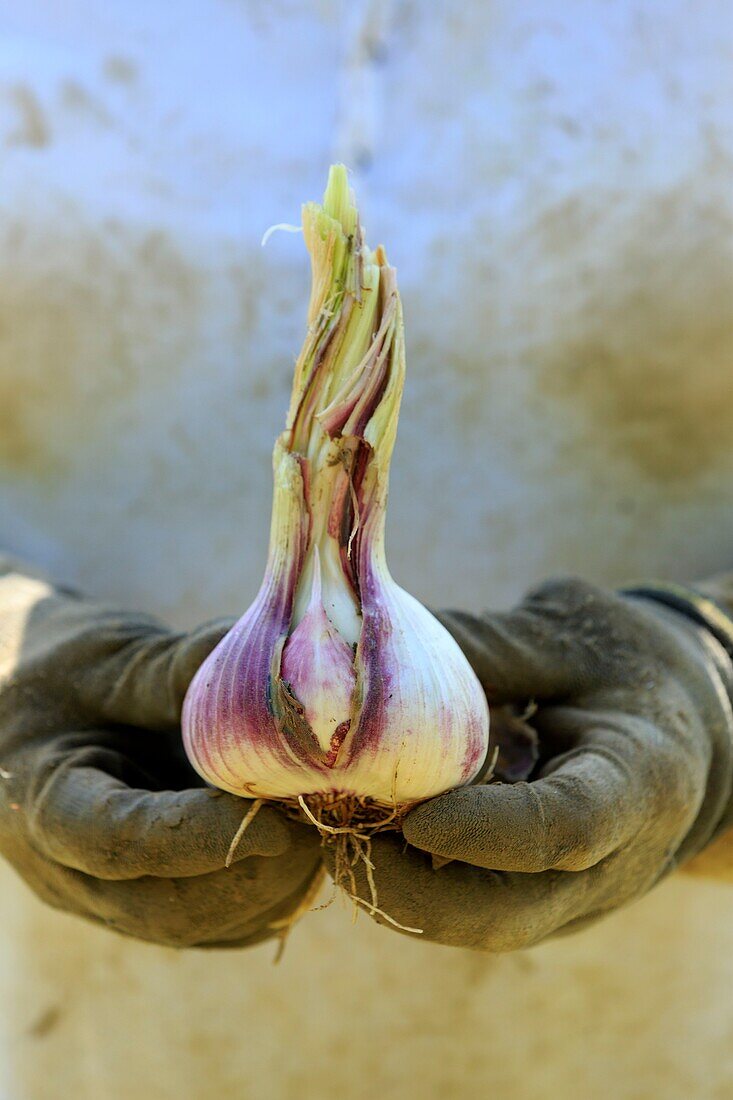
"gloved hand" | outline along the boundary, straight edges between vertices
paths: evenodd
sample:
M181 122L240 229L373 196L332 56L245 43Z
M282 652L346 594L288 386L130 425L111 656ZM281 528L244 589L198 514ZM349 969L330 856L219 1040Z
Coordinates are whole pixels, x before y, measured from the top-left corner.
M289 821L272 808L263 807L243 835L230 870L223 869L227 851L250 803L203 787L187 763L181 746L179 719L183 696L193 673L228 628L219 624L189 635L173 634L151 618L112 610L54 587L6 558L0 562L0 852L40 897L53 905L143 940L174 946L244 946L267 938L300 904L319 869L320 846L315 830Z
M540 735L541 756L533 781L513 784L493 783L456 790L420 805L404 819L404 837L386 834L373 838L372 855L379 908L402 925L423 930L423 938L445 944L498 952L532 945L551 935L576 929L644 894L666 874L700 850L730 821L733 777L732 667L727 652L711 633L676 611L646 599L611 594L573 580L551 583L530 594L514 612L477 618L457 612L440 615L476 670L491 704L535 702L539 708L531 720ZM358 878L358 893L368 903L370 891L362 873ZM435 869L429 853L453 861Z

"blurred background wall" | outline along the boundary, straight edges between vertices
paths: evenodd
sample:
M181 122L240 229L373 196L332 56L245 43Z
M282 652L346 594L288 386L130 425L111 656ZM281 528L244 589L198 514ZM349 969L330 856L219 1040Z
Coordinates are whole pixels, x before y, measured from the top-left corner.
M261 233L274 222L298 221L300 201L320 196L331 159L350 165L370 240L383 239L400 276L407 328L408 382L393 471L388 547L395 578L432 605L505 606L547 573L578 572L604 584L647 575L690 578L733 566L732 10L725 0L587 0L426 4L411 0L188 0L184 2L37 0L26 9L0 0L0 541L97 595L156 612L180 626L245 609L261 580L269 518L271 446L282 425L307 306L308 268L301 238L277 233L262 250ZM181 1098L462 1096L484 1089L500 1097L726 1098L733 1095L733 896L724 886L679 878L596 930L509 958L487 958L406 941L334 907L296 929L281 967L272 969L270 947L235 955L167 952L123 941L44 910L2 869L0 899L0 1097Z

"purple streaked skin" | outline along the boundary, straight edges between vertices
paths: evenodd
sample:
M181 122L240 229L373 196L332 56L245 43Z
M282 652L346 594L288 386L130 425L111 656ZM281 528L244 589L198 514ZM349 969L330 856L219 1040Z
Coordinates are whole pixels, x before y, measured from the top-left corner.
M378 754L383 743L384 731L399 725L402 701L398 696L400 677L394 673L400 668L404 677L404 656L394 625L399 619L394 606L389 608L397 588L388 573L383 554L374 554L374 542L383 540L383 514L373 508L357 537L358 543L356 549L363 621L362 632L357 651L357 661L364 695L358 723L348 743L352 759L363 753ZM457 737L463 745L463 760L459 775L455 779L455 785L459 786L473 779L484 762L487 749L486 727L482 710L469 711L464 715L460 730L454 730L455 716L452 706L440 700L435 718L437 727L445 735ZM410 730L411 736L420 736L421 730ZM419 644L419 638L413 637L412 645Z
M242 793L246 790L246 781L237 765L242 743L247 742L249 752L285 767L292 760L278 736L268 697L271 672L275 654L287 635L297 577L295 568L291 568L288 575L276 577L270 570L254 603L198 670L185 699L182 723L186 750L203 777L219 786Z
M273 712L272 685L279 676L280 655L291 623L294 598L306 551L310 519L305 503L306 485L300 460L292 455L281 460L295 464L292 474L302 501L302 507L279 516L275 508L269 561L262 585L253 604L197 671L185 698L182 719L184 743L188 756L205 779L236 793L246 793L246 777L242 776L241 749L246 744L248 753L270 765L289 766L295 762L306 763L306 754L295 740L289 743L281 737ZM300 521L293 523L293 511Z

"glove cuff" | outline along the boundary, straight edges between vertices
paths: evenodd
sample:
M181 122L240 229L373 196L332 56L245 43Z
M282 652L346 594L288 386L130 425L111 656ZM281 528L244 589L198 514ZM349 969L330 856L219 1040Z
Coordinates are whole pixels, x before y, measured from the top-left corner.
M719 643L727 654L733 671L733 618L728 609L707 593L693 587L670 582L658 582L653 580L622 587L619 591L624 595L653 601L676 611L707 630ZM705 847L733 827L733 798L730 798ZM728 695L733 705L733 674L723 678Z
M726 651L733 662L733 617L718 603L708 595L692 587L669 582L658 582L653 580L620 588L622 594L653 600L679 612L706 629L713 635Z

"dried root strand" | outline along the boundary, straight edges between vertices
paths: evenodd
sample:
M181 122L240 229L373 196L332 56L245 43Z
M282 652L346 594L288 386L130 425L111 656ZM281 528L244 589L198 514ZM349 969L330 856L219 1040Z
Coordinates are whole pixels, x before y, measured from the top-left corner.
M342 834L369 836L381 831L399 829L402 817L410 809L412 805L394 806L385 814L385 807L368 799L363 799L356 796L318 796L312 795L307 797L301 796L290 805L291 810L298 808L309 822L315 826L323 836Z
M353 905L353 922L357 918L359 909L380 917L399 930L418 935L423 933L422 929L403 925L380 907L372 853L372 837L379 832L399 830L403 815L412 807L394 805L390 810L367 799L338 795L300 797L284 806L291 816L306 820L317 828L324 846L332 849L334 868L332 894L326 902L312 906L322 881L323 875L317 875L306 896L292 915L271 925L278 935L279 944L275 962L281 959L289 933L297 921L308 911L320 911L331 906L340 888ZM249 808L231 843L226 859L226 868L230 867L242 837L266 800L258 797ZM369 891L369 900L360 896L357 887L356 869L363 867Z
M323 845L332 849L334 867L333 878L335 890L340 888L352 902L354 923L360 908L373 915L378 915L399 930L422 935L423 929L403 925L380 907L374 865L371 857L372 837L378 832L399 830L401 818L409 807L394 807L387 813L369 801L355 798L336 797L332 799L300 796L297 801L304 817L319 830ZM369 890L369 899L361 897L357 890L356 870L363 867ZM333 896L327 904L332 904Z
M261 798L254 801L246 814L231 843L226 857L225 864L227 870L231 866L237 849L245 832L252 822L262 806L265 800Z
M318 895L326 875L325 867L321 867L317 870L304 894L296 908L285 918L270 922L269 927L275 932L278 943L277 951L273 960L273 965L277 965L282 959L290 934L295 926L307 912L315 911L329 907L337 891L334 883L332 892L333 896L327 903L314 907L313 903Z
M371 838L355 834L347 835L342 834L323 842L334 846L334 885L341 888L353 904L353 922L355 923L360 908L372 915L378 915L398 930L419 935L424 930L402 924L379 906L374 864L371 858ZM364 868L370 893L370 901L362 897L358 893L354 868L361 864Z
M496 766L499 756L499 746L496 745L491 756L488 766L481 777L481 784L488 784L493 778L495 774Z

